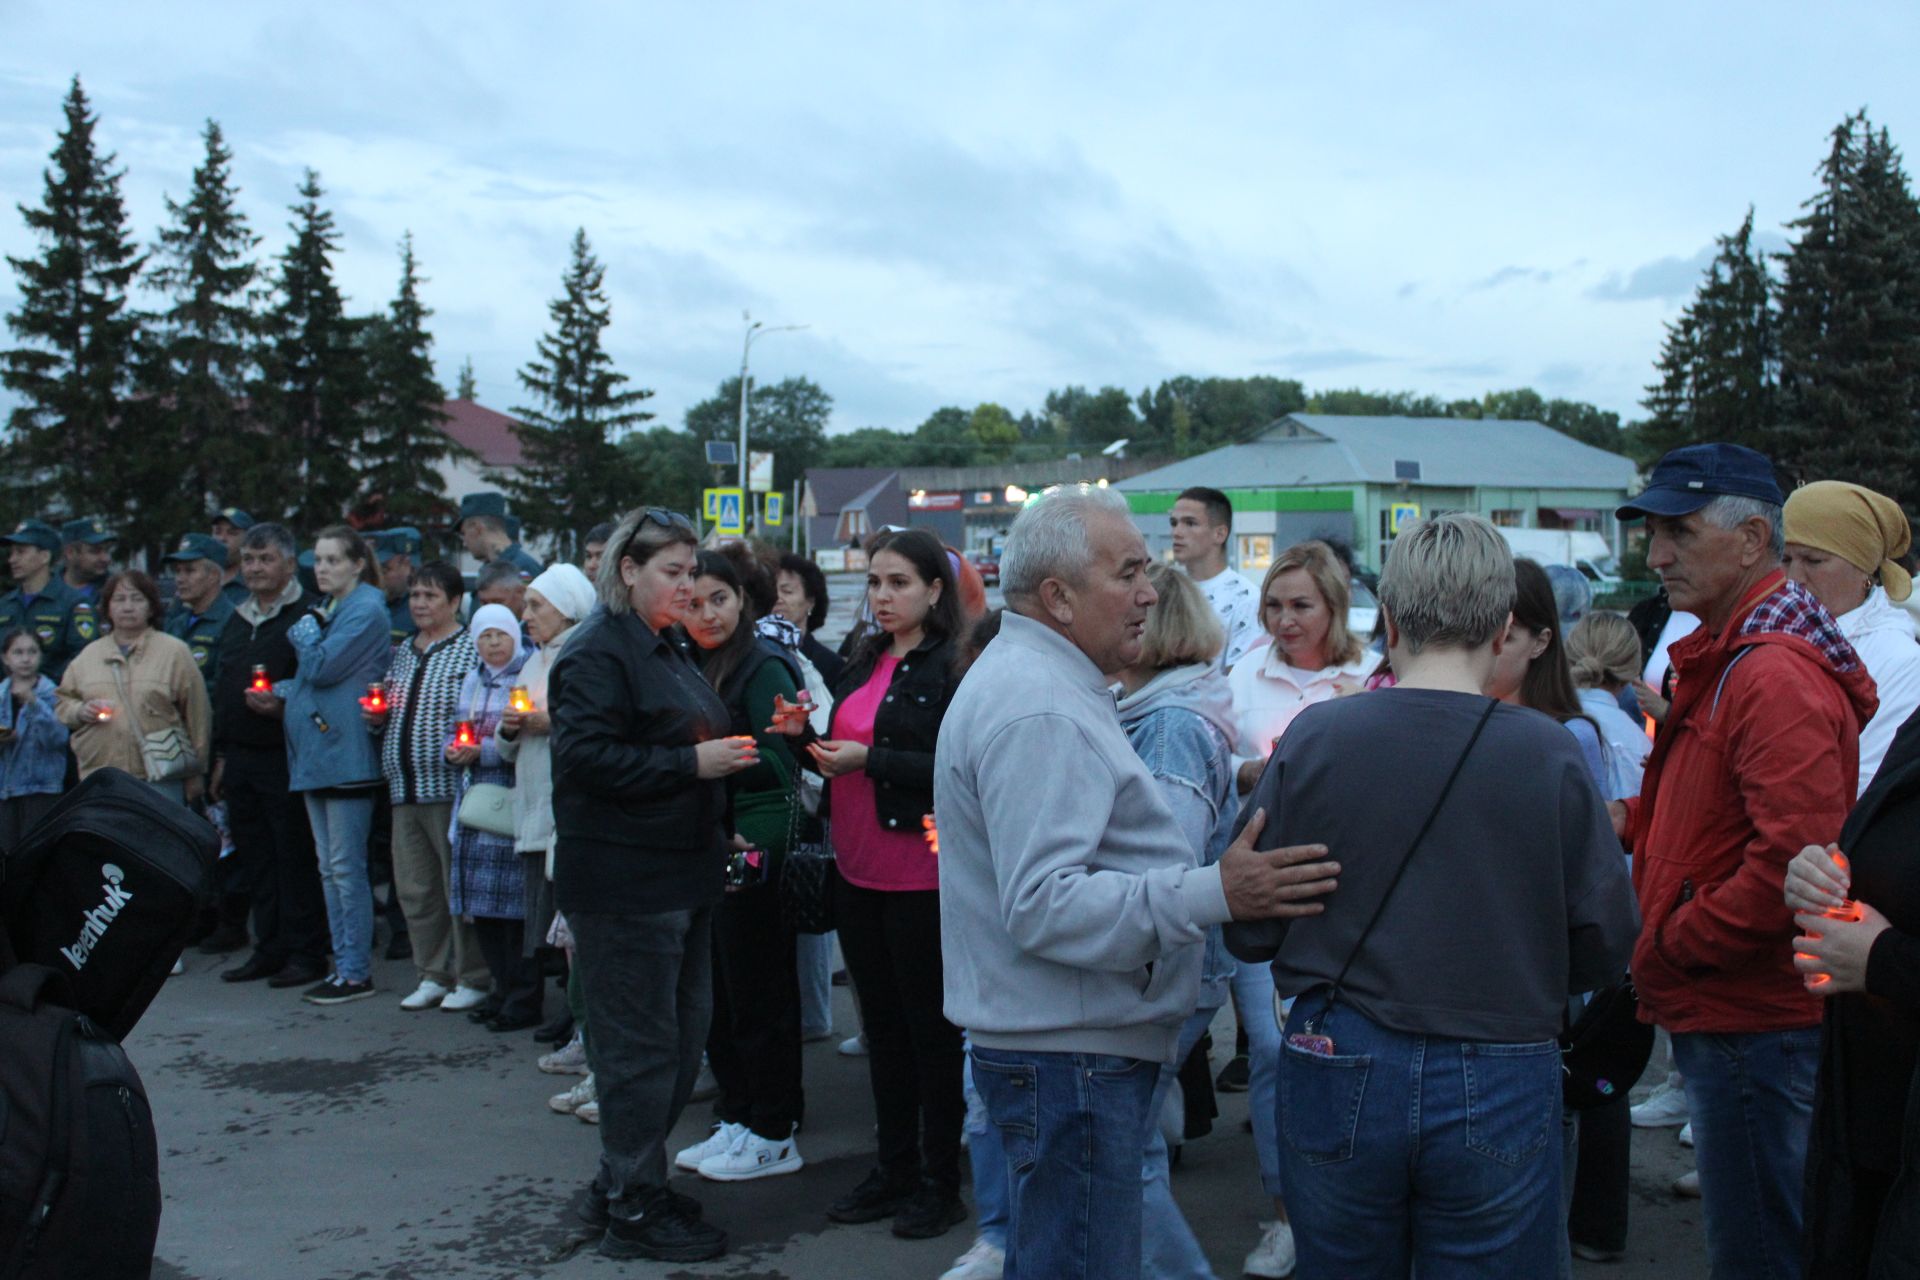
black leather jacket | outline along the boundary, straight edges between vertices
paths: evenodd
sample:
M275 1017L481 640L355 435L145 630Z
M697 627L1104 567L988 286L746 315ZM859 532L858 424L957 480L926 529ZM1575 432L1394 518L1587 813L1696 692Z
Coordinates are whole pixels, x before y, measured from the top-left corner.
M899 663L878 709L865 772L873 780L877 817L887 830L919 834L923 817L933 811L934 754L940 726L960 679L954 672L956 651L953 639L927 639ZM869 658L851 662L833 686L836 707L870 680L877 662ZM795 757L807 765L812 757L799 751Z
M637 617L595 611L569 640L551 672L549 686L556 836L555 897L562 911L654 913L711 904L723 893L723 833L731 827L725 781L698 779L694 744L729 733L729 710L690 660Z

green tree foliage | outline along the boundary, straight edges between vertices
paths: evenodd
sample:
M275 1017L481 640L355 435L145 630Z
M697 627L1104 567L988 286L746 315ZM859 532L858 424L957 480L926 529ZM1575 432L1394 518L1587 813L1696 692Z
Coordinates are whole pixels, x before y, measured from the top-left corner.
M1791 226L1799 233L1784 261L1779 291L1780 419L1772 455L1792 479L1844 478L1865 481L1895 497L1909 511L1920 510L1920 215L1897 149L1861 112L1848 117L1833 131L1830 152L1820 167L1820 187Z
M702 489L716 483L712 468L705 464L703 441L690 432L663 426L628 434L621 442L620 449L634 463L638 486L627 502L627 506L658 505L689 514L697 510ZM734 477L728 474L720 483L732 485Z
M775 491L789 493L792 486L824 445L833 402L830 395L806 377L791 377L772 384L752 383L749 392L749 451L774 453ZM740 380L737 375L725 379L712 395L686 411L686 429L698 440L738 441L739 432Z
M1615 452L1622 452L1628 443L1622 432L1618 414L1602 410L1588 403L1557 398L1549 400L1530 387L1487 393L1480 402L1460 401L1449 406L1448 416L1505 420L1537 421L1583 443Z
M209 119L202 134L206 152L183 203L167 198L168 224L161 229L150 284L168 300L157 319L140 376L141 399L134 412L153 428L147 438L159 446L142 449L143 485L152 500L141 521L120 531L129 544L143 546L170 541L183 530L201 528L208 508L239 504L251 510L273 509L285 478L252 464L262 450L265 434L247 412L247 393L258 363L260 326L254 287L260 270L252 255L259 242L239 209L231 172L232 157L217 123Z
M426 320L432 313L419 298L420 277L410 232L401 243L401 273L397 292L385 316L375 317L365 330L370 386L363 409L364 427L360 444L361 516L367 523L423 524L447 517L446 485L438 467L459 448L443 430L445 393L435 375Z
M1306 409L1307 398L1300 382L1264 376L1245 378L1196 378L1184 375L1164 381L1150 392L1142 391L1137 403L1143 438L1130 452L1139 455L1187 456L1229 444L1247 441L1278 418Z
M643 482L634 452L620 448L619 437L653 416L637 407L653 394L649 389L626 389L627 376L617 371L603 341L612 313L604 287L605 270L594 255L583 228L574 236L560 296L548 306L553 329L539 340L536 357L519 371L519 379L536 403L515 410L525 461L518 477L500 477L528 530L541 532L583 529L630 507Z
M1131 397L1121 388L1108 386L1092 393L1080 386L1070 386L1048 393L1043 406L1043 417L1052 426L1055 439L1070 451L1098 450L1118 439L1131 439L1140 434L1140 423Z
M1669 450L1690 443L1724 441L1767 450L1775 424L1779 356L1772 303L1774 285L1764 254L1754 247L1752 209L1734 234L1718 237L1718 249L1691 303L1669 325L1656 366L1658 381L1647 388L1643 404L1650 416L1633 432L1635 455L1648 465Z
M1020 440L1020 430L1011 414L1001 406L988 401L975 407L968 418L968 432L979 455L985 459L1006 460Z
M1371 392L1354 388L1319 391L1308 398L1305 411L1318 414L1360 416L1403 416L1429 418L1454 416L1453 406L1435 396L1404 392Z
M454 398L470 401L477 400L477 389L471 356L464 358L457 376L457 386Z
M333 277L332 259L340 242L331 212L320 206L323 193L317 174L309 168L298 191L301 201L291 207L293 240L280 256L266 328L269 336L259 397L267 434L249 454L256 466L224 483L245 493L262 492L253 512L285 510L297 528L308 532L340 519L359 488L354 462L360 439L367 378L365 351ZM278 488L259 488L270 477Z
M94 135L97 119L76 76L64 102L65 121L44 176L44 195L40 207L17 206L41 245L37 255L7 259L17 276L21 300L6 322L21 345L0 353L0 381L19 398L9 417L9 435L3 460L12 483L4 487L12 520L57 503L70 512L103 512L124 521L139 505L133 465L139 451L123 414L141 322L127 295L144 262L129 231L114 156L97 151Z

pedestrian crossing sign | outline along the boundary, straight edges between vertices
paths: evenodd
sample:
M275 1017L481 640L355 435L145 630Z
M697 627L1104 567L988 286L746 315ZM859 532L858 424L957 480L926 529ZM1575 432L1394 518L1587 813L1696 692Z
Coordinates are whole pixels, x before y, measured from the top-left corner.
M764 498L764 524L769 527L777 527L783 523L784 515L784 495L777 493L767 493Z
M715 521L718 516L718 501L720 490L716 488L705 488L703 492L703 514L705 519L710 522Z
M744 512L744 494L740 488L723 488L711 491L716 497L713 519L718 534L724 537L740 537L745 535Z
M1390 534L1397 537L1403 531L1404 527L1420 519L1420 506L1415 503L1403 503L1397 502L1392 504L1390 509L1389 530Z

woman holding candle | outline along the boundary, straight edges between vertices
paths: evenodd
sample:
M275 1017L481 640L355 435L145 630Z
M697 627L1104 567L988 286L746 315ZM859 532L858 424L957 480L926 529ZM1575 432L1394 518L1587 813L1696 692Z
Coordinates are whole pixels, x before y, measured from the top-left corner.
M450 831L460 770L447 760L445 750L462 682L479 661L471 634L458 618L464 584L458 572L443 560L420 564L409 576L408 608L417 632L395 649L384 683L385 709L365 708L362 718L379 738L382 768L392 807L394 876L412 947L418 985L400 1002L402 1010L417 1011L438 1007L448 1012L470 1012L487 1002L491 982L474 925L455 916L448 908L452 863Z
M364 690L384 673L390 653L389 618L373 555L357 531L344 524L323 529L315 540L314 571L319 590L311 608L286 632L298 660L296 674L276 689L285 699L284 717L290 790L303 796L314 837L332 941L334 972L302 994L307 1002L329 1006L374 995L370 965L373 936L372 897L367 872L368 843L381 773L376 745L360 725Z
M861 1005L878 1126L879 1165L827 1211L835 1222L860 1223L893 1217L892 1231L905 1239L939 1236L966 1216L959 1198L959 1141L964 1115L962 1034L944 1016L937 863L922 837L922 817L932 811L934 751L941 721L956 689L955 650L965 626L948 554L935 536L921 530L883 531L868 542L867 602L877 627L860 641L837 685L829 738L813 741L804 710L781 703L775 726L807 744L801 763L829 780L822 812L830 817L836 855L835 907L840 943Z
M1920 1274L1920 1027L1920 858L1920 713L1900 727L1866 793L1859 800L1833 847L1808 846L1788 865L1784 898L1804 936L1795 939L1796 963L1810 990L1825 1000L1822 1044L1807 1165L1804 1274L1810 1280L1848 1280Z
M669 1191L667 1140L694 1087L711 1017L712 916L723 894L728 807L725 779L757 763L752 740L730 736L726 703L664 633L681 619L690 601L698 538L684 515L650 506L625 517L606 546L597 584L600 608L579 625L550 671L555 829L554 894L573 935L591 1035L602 1153L596 1178L574 1205L580 1221L605 1231L600 1248L608 1255L693 1263L721 1255L726 1235L701 1216L699 1206Z
M528 657L521 643L520 621L504 605L488 604L475 611L469 625L477 655L475 666L465 675L455 710L456 724L444 751L447 762L462 770L454 801L454 817L450 833L452 856L449 908L454 916L470 918L493 980L492 998L468 1016L496 1033L526 1029L540 1024L543 990L536 964L523 952L526 888L524 869L512 836L481 830L459 820L460 808L474 786L514 787L514 765L501 754L495 734L515 697L529 701L519 677Z
M69 732L56 715L56 686L41 672L42 646L34 630L18 626L0 637L0 654L8 696L4 722L0 722L0 859L8 853L63 792Z
M163 614L158 588L146 574L129 569L107 580L100 595L112 632L90 642L69 664L59 684L55 715L69 731L81 778L103 767L115 767L148 781L178 801L191 802L201 795L204 773L210 763L211 714L205 686L187 644L157 629ZM166 771L164 760L152 759L142 743L162 741L170 732L183 738L199 768L167 779L155 775Z

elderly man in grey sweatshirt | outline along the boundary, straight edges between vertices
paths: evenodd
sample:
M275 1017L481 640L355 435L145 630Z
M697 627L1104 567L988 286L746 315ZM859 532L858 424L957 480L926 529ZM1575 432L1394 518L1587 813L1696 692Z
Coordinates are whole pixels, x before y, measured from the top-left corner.
M936 755L935 812L941 839L940 884L946 1016L970 1032L974 1081L1001 1139L1012 1189L1006 1276L1131 1278L1140 1272L1140 1151L1158 1065L1172 1057L1180 1025L1196 1005L1205 929L1232 919L1286 918L1317 913L1339 870L1318 844L1254 852L1264 815L1256 815L1215 866L1203 867L1119 723L1109 679L1137 660L1146 616L1157 598L1146 577L1147 550L1120 494L1077 485L1050 492L1019 516L1002 551L1002 583L1009 605L1001 631L964 680L943 722Z

